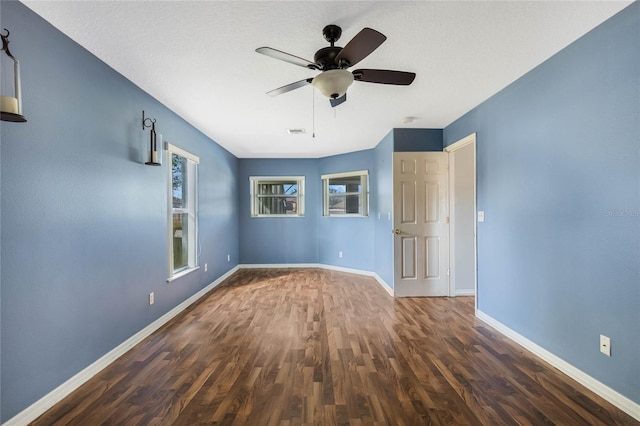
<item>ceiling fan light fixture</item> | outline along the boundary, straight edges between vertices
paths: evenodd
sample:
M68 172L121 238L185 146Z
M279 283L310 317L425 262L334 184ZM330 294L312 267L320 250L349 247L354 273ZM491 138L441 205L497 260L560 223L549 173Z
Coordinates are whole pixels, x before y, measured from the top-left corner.
M338 98L344 95L349 87L354 82L354 77L351 72L343 69L326 70L313 79L312 84L315 87L326 97L332 99Z

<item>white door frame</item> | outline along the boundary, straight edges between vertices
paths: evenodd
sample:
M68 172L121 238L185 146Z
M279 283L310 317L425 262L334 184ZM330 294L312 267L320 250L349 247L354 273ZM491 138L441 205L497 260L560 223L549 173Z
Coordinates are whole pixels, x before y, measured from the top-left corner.
M471 144L473 145L473 163L474 167L473 180L473 205L474 213L477 212L477 184L476 133L473 133L444 148L444 151L450 154L449 169L449 200L450 206L449 210L450 214L450 254L449 258L450 266L450 281L449 292L452 297L456 295L456 266L454 252L455 254L455 230L456 222L454 205L455 201L455 184L454 173L455 162L452 161L451 154L460 149L466 147ZM477 220L474 219L474 263L473 267L474 275L474 288L476 309L477 311Z

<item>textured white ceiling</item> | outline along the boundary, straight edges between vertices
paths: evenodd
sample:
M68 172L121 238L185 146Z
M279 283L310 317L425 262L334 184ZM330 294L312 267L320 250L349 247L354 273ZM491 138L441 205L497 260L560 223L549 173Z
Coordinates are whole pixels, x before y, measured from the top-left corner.
M417 2L391 1L41 1L22 0L31 9L238 157L318 157L372 148L394 127L443 128L632 2L628 1L423 1ZM338 24L344 31L337 45L343 46L364 27L372 27L389 37L386 42L354 68L380 68L417 72L413 85L404 87L355 82L349 89L347 102L332 110L326 98L309 86L272 98L264 92L312 76L315 72L255 53L257 47L268 46L311 60L315 51L328 45L321 34L326 24ZM287 135L287 128L306 128L305 135ZM401 123L404 116L417 117L412 124ZM314 109L315 105L315 138L312 137Z

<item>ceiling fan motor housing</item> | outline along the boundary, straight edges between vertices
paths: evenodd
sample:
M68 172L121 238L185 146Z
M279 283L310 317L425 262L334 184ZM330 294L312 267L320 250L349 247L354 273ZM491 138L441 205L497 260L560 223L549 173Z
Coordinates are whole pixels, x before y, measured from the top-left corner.
M314 58L314 62L318 65L321 70L327 70L339 68L338 64L336 64L335 59L342 49L342 47L334 46L322 48L315 53Z

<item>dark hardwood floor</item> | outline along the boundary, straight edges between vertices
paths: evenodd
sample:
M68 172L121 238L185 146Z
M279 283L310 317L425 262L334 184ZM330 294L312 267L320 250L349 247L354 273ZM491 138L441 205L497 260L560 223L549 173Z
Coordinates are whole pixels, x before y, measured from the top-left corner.
M190 425L209 424L286 425L303 424L326 425L451 425L632 425L637 421L474 318L472 297L391 299L372 278L320 269L239 270L238 272L36 420L33 425Z

